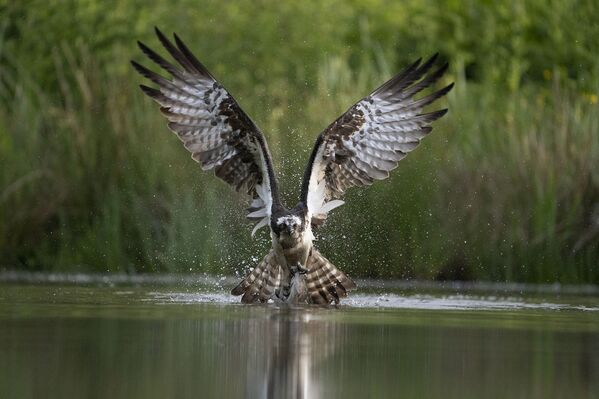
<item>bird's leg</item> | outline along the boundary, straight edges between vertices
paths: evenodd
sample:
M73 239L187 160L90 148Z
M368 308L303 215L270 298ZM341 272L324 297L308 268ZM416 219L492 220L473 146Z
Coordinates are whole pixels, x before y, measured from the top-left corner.
M287 295L285 295L282 288L277 288L279 289L276 289L274 294L273 294L272 298L275 303L284 303L286 302L286 298L287 298L289 294L287 291Z
M275 290L275 295L274 295L278 300L282 302L286 302L289 296L290 292L290 285L289 283L285 283Z
M298 270L300 274L306 274L309 270L305 267L301 265L298 264Z
M305 303L307 302L308 292L306 282L305 272L302 270L307 270L299 265L295 265L295 273L292 274L289 296L287 299L287 303L293 304L295 305Z
M299 272L301 274L306 274L308 271L308 269L303 266L299 263L294 264L296 265L290 267L290 269L292 276Z

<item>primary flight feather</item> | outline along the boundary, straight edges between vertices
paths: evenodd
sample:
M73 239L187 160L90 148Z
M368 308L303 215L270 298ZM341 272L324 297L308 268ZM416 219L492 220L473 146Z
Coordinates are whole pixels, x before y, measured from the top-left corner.
M303 177L299 203L289 210L281 202L270 152L263 134L230 94L192 53L175 33L173 43L156 28L158 39L178 65L172 63L139 41L139 47L147 56L170 75L168 79L132 60L133 67L159 88L140 85L143 91L160 105L160 110L167 119L169 128L176 133L203 170L214 170L216 175L239 191L251 196L248 218L256 222L252 235L261 227L269 226L272 242L271 252L232 291L232 295L241 295L244 303L275 301L319 304L338 303L356 284L322 255L314 246L313 230L322 224L331 210L343 204L342 196L351 187L368 185L388 177L390 171L432 130L431 123L445 114L447 109L423 113L423 109L451 90L452 84L416 100L416 95L439 80L447 69L447 63L433 71L436 55L423 63L418 60L351 107L318 136Z

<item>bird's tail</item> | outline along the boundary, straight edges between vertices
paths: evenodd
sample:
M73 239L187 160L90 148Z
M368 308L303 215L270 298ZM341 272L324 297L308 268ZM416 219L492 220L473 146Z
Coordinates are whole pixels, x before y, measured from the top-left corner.
M309 270L304 276L308 294L308 302L317 304L339 303L340 298L347 296L347 292L356 288L355 283L323 256L313 247L305 268ZM277 262L274 250L271 250L265 257L236 287L232 289L231 294L237 296L242 295L241 303L266 303L280 286L289 286L292 281L281 281L290 278L289 273L284 271Z
M271 250L265 257L236 287L232 289L231 294L237 296L242 295L241 299L242 303L254 303L258 302L265 303L271 298L276 288L279 286L281 278L281 269L278 264L273 250Z
M347 296L347 292L356 288L356 284L321 254L316 248L312 248L312 251L308 259L307 266L308 271L305 276L310 302L317 304L328 304L332 302L339 303L339 298Z

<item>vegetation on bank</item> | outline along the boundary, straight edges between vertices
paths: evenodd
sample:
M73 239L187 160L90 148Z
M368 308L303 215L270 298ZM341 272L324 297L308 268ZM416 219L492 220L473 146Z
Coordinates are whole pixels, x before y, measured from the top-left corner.
M76 1L46 2L31 0L19 2L0 2L0 266L28 270L90 271L186 271L229 274L253 265L266 251L270 238L263 232L253 241L243 211L244 201L211 175L202 172L166 127L155 106L136 88L140 80L129 67L128 59L143 59L134 43L137 38L158 49L152 26L179 33L266 133L288 204L297 199L301 174L316 135L346 108L416 58L438 52L452 64L447 81L457 82L446 101L451 113L435 124L432 135L396 169L391 178L366 190L353 189L318 237L322 252L353 276L474 279L538 282L599 283L599 41L599 6L592 1L460 2L406 1L391 5L384 1L340 1L255 6L255 2L156 2Z

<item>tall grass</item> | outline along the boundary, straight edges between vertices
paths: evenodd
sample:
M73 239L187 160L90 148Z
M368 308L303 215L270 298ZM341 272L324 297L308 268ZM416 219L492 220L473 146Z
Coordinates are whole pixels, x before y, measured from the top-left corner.
M180 28L203 59L265 131L280 173L284 199L291 204L297 199L301 174L316 134L344 110L416 56L429 54L440 48L453 65L446 81L456 80L456 88L445 101L450 110L416 151L404 160L388 181L349 193L346 205L335 211L316 244L335 262L355 276L438 278L467 278L538 282L599 282L599 121L597 100L599 63L591 58L593 25L573 31L575 24L599 14L590 2L573 9L567 2L555 4L552 14L535 1L523 6L506 2L455 9L448 3L442 9L408 1L400 9L377 1L307 6L287 4L258 12L244 2L204 4L201 14L194 2L183 2L174 8L166 4L78 2L42 6L35 0L23 5L0 5L8 18L1 20L0 68L0 266L30 270L238 272L256 262L266 251L270 240L264 232L251 241L243 210L244 201L214 177L203 172L169 132L154 105L140 94L126 60L136 56L134 38L156 43L150 36L152 24ZM544 36L548 43L539 44L538 36L549 26L560 29ZM71 12L78 16L76 28L66 26ZM568 37L578 43L569 48L560 48Z

